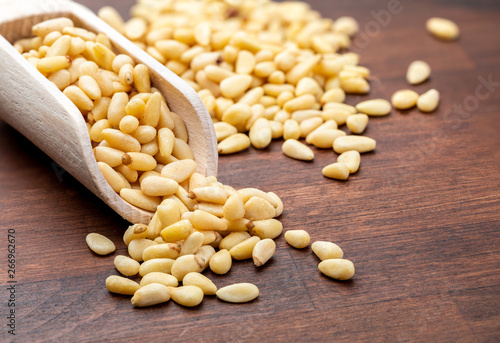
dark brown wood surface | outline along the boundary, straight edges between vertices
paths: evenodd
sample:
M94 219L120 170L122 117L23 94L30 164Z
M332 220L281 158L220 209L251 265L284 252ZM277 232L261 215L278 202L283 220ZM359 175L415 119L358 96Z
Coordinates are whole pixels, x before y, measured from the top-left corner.
M146 309L132 308L128 297L111 295L105 288L104 279L115 272L112 261L115 255L127 251L120 238L128 224L12 128L0 120L0 189L1 323L0 342L117 342L134 341L205 342L329 342L333 341L420 342L498 342L500 338L500 50L500 3L496 1L400 1L400 13L383 17L393 0L351 1L309 1L325 18L351 14L359 20L362 32L354 41L362 63L373 71L370 96L348 96L347 103L354 104L363 99L379 97L389 98L395 90L408 87L404 76L409 62L424 58L433 68L430 81L412 88L419 92L436 87L441 93L441 103L437 113L423 114L414 109L404 112L394 110L389 117L371 119L367 134L377 140L377 151L362 156L362 168L345 183L323 178L321 168L337 159L331 151L319 151L313 163L304 163L283 157L279 140L262 152L251 149L240 154L220 157L219 180L238 188L252 186L280 194L286 207L281 219L286 229L306 229L314 240L330 240L339 244L356 266L356 276L349 282L337 282L321 275L317 268L318 261L309 248L300 251L289 248L282 237L277 239L277 254L267 266L257 270L250 261L238 262L227 276L217 277L208 272L218 286L244 281L258 284L261 293L257 301L240 305L227 304L209 296L196 309L184 308L172 302ZM16 336L8 335L7 230L15 228L16 250ZM454 19L462 29L459 41L450 43L438 41L425 32L425 20L432 15ZM100 257L92 253L85 244L85 235L91 232L103 233L118 244L113 256ZM106 0L126 15L133 1ZM102 5L101 0L80 1L95 11Z

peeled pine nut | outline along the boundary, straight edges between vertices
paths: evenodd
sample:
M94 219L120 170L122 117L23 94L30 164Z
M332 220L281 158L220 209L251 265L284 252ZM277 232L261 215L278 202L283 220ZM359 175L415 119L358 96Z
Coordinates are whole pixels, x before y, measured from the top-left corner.
M418 93L412 90L406 89L404 90L400 90L394 93L391 99L392 104L396 109L403 110L409 109L415 106L419 97Z
M195 210L190 220L194 228L201 230L212 230L223 231L227 230L227 226L223 220L207 212L200 210Z
M191 255L185 255L180 257L176 259L172 266L170 273L180 281L182 281L185 275L191 272L201 272L205 266L206 260L195 255L189 254Z
M315 130L320 126L323 124L323 119L320 117L314 117L302 121L299 125L301 133L301 137L305 137Z
M383 99L372 99L374 100L369 100L361 102L356 105L356 109L360 112L373 116L381 116L388 115L391 110L391 104L387 100Z
M264 118L258 118L255 122L250 129L249 136L251 142L254 147L260 149L267 147L271 143L272 137L272 133L270 125L268 120Z
M214 127L216 135L217 141L219 142L232 135L237 133L238 131L234 126L228 123L222 122L216 122L218 123L214 123Z
M102 235L95 233L91 233L86 236L86 242L90 249L99 255L106 255L111 253L116 250L114 243L108 238Z
M34 35L38 36L43 38L50 33L56 31L61 33L65 27L73 27L74 25L72 20L68 18L54 18L56 19L51 19L37 24L32 27L32 31Z
M189 178L196 169L197 165L195 161L191 159L185 159L183 160L177 161L170 163L163 168L161 172L162 176L173 180L177 182L177 183L181 183Z
M335 152L340 154L350 150L354 150L360 153L367 152L374 150L376 146L376 141L371 138L363 136L353 136L347 135L349 136L338 137L334 142L333 148Z
M204 295L214 295L217 291L217 287L209 278L202 274L196 272L192 272L184 276L183 282L183 286L195 286L199 288L203 291Z
M190 235L193 230L193 226L189 220L183 219L172 224L168 226L161 231L161 235L162 239L166 242L176 242L185 239Z
M347 151L342 153L338 156L337 161L338 163L342 163L346 165L349 171L349 173L354 173L359 169L360 163L360 153L357 151L353 150L351 151Z
M232 263L232 259L230 254L228 250L226 249L221 249L213 255L209 262L210 269L215 273L221 275L223 275L227 273L231 269Z
M139 262L143 262L143 251L150 246L154 245L158 244L157 243L151 240L143 238L140 238L136 239L132 239L128 245L128 253L130 257Z
M251 235L246 231L242 231L240 232L233 232L228 235L221 240L219 244L219 249L222 250L229 250L236 245L242 242L251 237Z
M282 224L279 220L273 219L267 219L265 220L253 221L253 227L249 229L249 233L262 239L269 238L273 239L277 237L281 234L283 228Z
M429 78L431 71L429 64L424 61L417 60L417 61L412 62L409 66L407 71L406 78L409 83L413 85L419 84L423 82Z
M125 276L131 276L136 275L139 271L140 266L139 262L136 261L129 257L123 255L119 255L115 257L114 262L115 267L119 272Z
M143 224L136 224L129 226L127 230L125 232L123 238L124 244L129 245L132 240L137 239L145 239L147 236L147 226Z
M325 177L341 180L345 180L348 178L349 174L349 169L346 164L337 162L326 166L322 169L322 172Z
M285 239L288 244L295 248L300 249L307 247L310 241L310 237L308 233L304 230L289 230L285 232Z
M419 96L417 103L417 106L420 111L425 112L432 112L436 109L439 104L439 100L440 96L438 91L434 89L432 89Z
M158 258L163 258L176 259L179 257L181 249L181 245L174 243L163 243L161 244L151 245L143 250L142 255L142 259L145 261Z
M155 305L160 303L167 302L170 298L170 291L168 287L162 284L156 283L152 283L143 286L135 292L131 300L132 305L139 307L143 307Z
M355 270L353 263L349 260L343 259L328 259L319 263L318 268L325 275L338 280L348 280L354 276Z
M285 155L292 158L299 160L309 161L314 159L314 152L308 147L302 143L295 139L287 139L282 146L282 150Z
M360 134L365 130L369 120L368 115L364 114L352 114L354 115L349 115L346 120L346 124L350 131L355 134Z
M249 283L237 283L219 289L216 293L217 297L225 302L238 303L248 302L253 300L258 297L259 293L258 287L253 284Z
M160 272L152 272L147 274L141 279L140 284L141 287L145 286L152 283L155 283L164 285L168 287L177 287L178 285L178 280L173 276L169 274Z
M119 193L121 189L126 188L131 188L129 183L121 174L117 172L107 164L103 162L97 162L98 166L107 182L115 192Z
M161 200L159 197L155 197L149 196L145 194L140 190L124 188L120 192L120 196L126 201L131 204L145 210L153 212L156 211L157 206L160 204Z
M276 243L271 239L263 239L256 244L252 252L252 258L254 262L255 266L259 267L263 265L273 256L276 249Z
M242 133L238 133L228 137L221 141L218 145L218 150L219 154L230 154L238 152L247 149L250 145L250 140L248 136Z
M142 171L146 171L155 170L157 163L154 157L150 156L150 155L138 152L130 152L122 155L122 163L128 167L134 170Z
M289 119L284 122L283 133L283 137L285 140L294 139L296 140L300 138L301 130L300 132L300 127L298 122L292 119Z
M237 220L243 218L245 214L245 207L244 203L243 198L240 193L234 193L226 200L223 209L223 217L229 221Z
M157 272L170 273L175 260L167 258L154 258L156 259L151 259L143 262L140 266L139 270L139 274L140 276L144 276L152 272Z
M260 197L251 197L244 205L245 209L245 213L244 217L253 221L263 220L273 218L275 215L276 211L273 205L272 205L266 200Z
M133 295L136 291L140 289L140 285L136 282L127 278L115 275L107 277L106 282L106 287L110 292L119 294L128 295Z
M141 189L143 193L149 196L165 196L175 194L179 188L179 184L175 181L171 179L165 177L159 176L149 176L144 179L140 184Z
M169 288L171 292L171 299L178 304L184 306L189 307L193 307L198 305L202 302L204 295L203 290L198 287L191 285L183 286L175 288L171 287Z
M241 260L248 259L252 258L252 253L255 246L260 240L260 238L256 236L253 236L249 238L240 243L239 243L230 249L229 252L232 258L236 260Z
M107 143L112 147L119 150L129 152L140 152L141 148L141 145L138 140L133 137L118 130L109 128L111 129L106 129L102 130L102 136Z
M205 236L200 232L196 231L194 232L193 232L188 236L184 242L181 247L180 256L188 255L191 254L195 254L198 250L203 244Z
M244 93L250 86L252 81L252 77L248 75L235 75L225 79L221 81L220 86L220 91L224 97L232 99L236 98Z
M342 259L344 254L342 250L339 246L334 243L325 241L315 241L311 246L312 251L316 254L318 258L322 261L330 259Z
M318 148L332 148L335 140L339 137L345 136L346 134L344 131L335 129L325 129L319 130L317 129L309 134L306 138L306 142L313 145Z
M213 186L207 186L205 187L200 187L193 189L190 193L190 198L198 201L199 202L207 202L219 204L224 205L228 197L227 192L223 189L219 187Z
M434 17L427 20L426 25L427 30L433 35L438 38L444 40L452 41L457 39L459 35L459 29L457 25L453 21L442 18Z
M88 111L92 110L93 106L93 102L92 101L79 87L75 86L68 86L63 92L75 105L79 110L84 111Z

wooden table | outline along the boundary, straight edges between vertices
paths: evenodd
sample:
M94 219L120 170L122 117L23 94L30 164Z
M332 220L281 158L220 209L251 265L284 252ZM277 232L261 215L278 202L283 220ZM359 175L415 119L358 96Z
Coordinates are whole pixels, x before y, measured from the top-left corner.
M208 296L198 308L183 308L172 302L144 310L131 307L128 297L111 295L104 287L105 277L114 273L113 256L99 257L91 253L85 243L86 233L99 231L117 243L117 254L126 252L121 236L127 224L11 127L0 121L0 201L2 237L0 247L3 265L1 276L1 341L32 342L60 341L65 342L185 341L190 342L275 342L350 341L405 342L410 341L489 342L500 341L500 134L500 39L500 3L495 1L400 1L397 13L386 15L392 1L378 0L358 2L314 0L309 2L327 18L350 14L359 20L363 33L356 38L354 51L361 54L361 64L372 69L370 96L348 96L350 105L369 98L389 98L395 90L408 87L404 76L409 63L418 58L429 62L433 70L431 80L413 88L420 93L434 87L440 91L442 99L438 112L423 114L414 109L403 113L394 109L390 116L372 119L366 134L378 140L376 152L362 156L362 168L345 183L323 178L321 168L336 160L331 150L318 152L313 163L304 163L283 157L280 141L263 151L251 149L238 155L220 157L219 180L238 188L252 186L277 193L284 199L285 211L281 219L286 229L307 229L314 240L326 239L338 243L356 266L356 276L349 282L337 282L321 275L311 249L293 250L279 237L275 257L264 268L256 269L250 261L236 263L228 276L220 277L207 273L220 286L243 281L256 283L262 292L256 302L234 306ZM16 337L7 334L8 318L7 257L8 230L15 231L16 249ZM424 23L429 16L442 16L455 20L462 30L460 40L453 43L440 42L426 33ZM125 15L133 1L107 0ZM80 1L97 11L101 1Z

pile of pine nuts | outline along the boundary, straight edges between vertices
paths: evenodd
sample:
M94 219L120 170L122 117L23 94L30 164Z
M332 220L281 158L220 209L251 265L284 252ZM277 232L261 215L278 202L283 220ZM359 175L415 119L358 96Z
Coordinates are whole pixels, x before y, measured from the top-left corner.
M260 292L255 285L247 283L233 284L220 289L201 272L207 268L218 274L229 273L233 260L252 259L257 267L264 265L274 254L276 246L273 240L281 234L283 229L281 222L276 219L283 212L283 203L275 193L251 188L236 190L217 181L215 177L206 177L196 172L196 164L189 146L187 132L180 116L170 111L164 97L150 83L149 69L144 65L136 64L127 54L116 55L107 36L101 33L95 34L82 28L76 28L69 18L56 18L33 26L34 38L23 39L14 43L15 48L35 67L61 90L82 113L86 121L98 165L108 183L126 201L140 208L154 212L149 225L137 224L128 227L123 238L130 256L118 255L114 261L115 267L124 276L112 275L106 281L106 286L111 292L133 296L131 300L132 304L139 307L154 305L171 299L184 306L197 306L205 295L217 294L218 299L228 302L246 302L255 299ZM115 243L96 232L86 236L88 247L98 255L107 255L115 251ZM129 278L138 274L142 277L139 283Z

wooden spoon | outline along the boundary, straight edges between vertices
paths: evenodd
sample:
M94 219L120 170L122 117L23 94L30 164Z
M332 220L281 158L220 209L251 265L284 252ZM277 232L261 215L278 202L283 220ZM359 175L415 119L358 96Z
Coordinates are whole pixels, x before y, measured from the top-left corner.
M152 84L161 91L166 98L170 109L182 117L186 125L189 136L189 143L198 166L197 172L207 175L217 175L217 144L211 119L203 103L194 90L176 75L124 37L100 19L86 7L67 0L25 0L0 2L0 117L24 135L125 219L133 223L148 223L153 213L140 209L124 201L107 183L98 167L93 153L90 139L83 116L77 108L53 83L49 81L18 53L11 44L18 39L32 36L31 28L35 24L48 19L64 16L72 19L76 26L85 28L96 33L101 32L108 36L117 52L129 54L136 62L145 64L150 70Z

